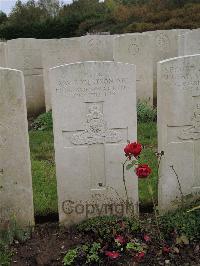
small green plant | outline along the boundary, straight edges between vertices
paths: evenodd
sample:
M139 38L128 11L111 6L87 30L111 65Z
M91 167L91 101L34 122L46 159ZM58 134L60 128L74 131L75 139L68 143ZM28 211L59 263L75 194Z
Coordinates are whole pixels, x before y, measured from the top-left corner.
M125 231L130 232L135 232L141 229L138 221L132 218L132 219L127 217L123 217L123 220L116 216L103 216L101 217L95 217L82 222L78 225L77 226L78 231L79 231L86 234L90 233L94 235L107 241L109 241L113 238L114 234L119 234Z
M100 243L94 242L91 247L88 254L87 255L87 259L86 263L90 263L97 262L100 260L99 253L99 249L100 251L101 247Z
M9 266L10 264L11 259L12 255L9 251L7 247L1 243L0 244L0 265L3 266Z
M193 211L188 212L188 210L192 207L196 205L198 206L200 204L200 200L199 200L194 203L190 203L190 206L185 205L185 206L180 208L173 212L170 212L160 217L160 222L162 230L163 233L166 238L170 237L170 233L177 232L175 233L179 236L186 236L189 240L196 239L200 239L200 213L199 209L197 209Z
M18 240L19 242L23 242L30 238L31 232L32 232L32 228L31 227L27 227L26 230L19 227L14 219L14 217L12 221L11 219L9 222L6 230L1 230L0 233L0 238L1 242L8 244L8 245L12 243L14 239L15 240Z
M100 255L99 257L101 246L101 244L96 242L94 242L90 245L86 245L88 244L81 245L73 249L69 249L65 256L63 260L63 264L66 265L74 265L77 261L77 259L81 260L84 263L92 265L92 263L96 263L100 261Z
M52 113L50 110L49 112L45 113L42 114L37 117L34 121L31 126L32 129L37 130L49 130L53 128Z
M6 229L4 229L0 230L0 265L5 266L9 266L12 256L12 254L9 249L9 245L13 243L14 240L18 240L19 242L23 242L29 238L32 230L32 228L30 227L25 230L20 228L17 224L14 218L13 219L7 222L6 223Z
M137 112L138 122L144 122L142 123L147 122L157 121L156 120L157 116L157 112L155 108L151 107L147 102L143 101L138 101L137 106Z
M126 249L129 250L134 250L136 252L142 252L143 250L143 249L140 243L134 242L128 242L126 246Z
M72 265L75 261L77 257L77 248L73 249L68 250L68 251L63 260L63 264L66 265Z

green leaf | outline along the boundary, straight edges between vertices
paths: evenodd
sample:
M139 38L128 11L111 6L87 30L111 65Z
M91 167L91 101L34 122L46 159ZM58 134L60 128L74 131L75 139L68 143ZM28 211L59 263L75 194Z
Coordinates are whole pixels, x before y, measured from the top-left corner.
M128 170L132 168L136 163L137 165L137 160L135 160L131 161L126 167L126 170Z
M126 170L127 170L131 169L134 165L131 163L126 166Z

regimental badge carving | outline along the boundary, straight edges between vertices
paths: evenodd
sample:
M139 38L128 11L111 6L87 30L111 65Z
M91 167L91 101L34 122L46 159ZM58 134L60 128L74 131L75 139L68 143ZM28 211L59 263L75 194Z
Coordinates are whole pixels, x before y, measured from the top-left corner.
M180 139L186 140L193 139L195 140L200 139L200 105L197 105L192 118L192 125L185 129L183 129L179 136Z
M98 105L94 104L89 107L89 113L87 114L86 127L85 131L78 133L73 134L71 138L71 142L76 145L81 145L88 144L86 145L96 144L111 143L115 143L119 142L123 139L122 138L121 134L112 129L107 129L107 124L104 120L103 114L102 114Z
M102 41L97 39L90 39L87 44L88 49L89 47L90 52L96 52L102 45Z
M157 47L164 51L169 48L170 44L170 41L167 35L163 33L159 33L156 38L156 43Z
M135 43L130 43L130 44L128 48L129 54L136 55L138 54L140 50L139 46Z

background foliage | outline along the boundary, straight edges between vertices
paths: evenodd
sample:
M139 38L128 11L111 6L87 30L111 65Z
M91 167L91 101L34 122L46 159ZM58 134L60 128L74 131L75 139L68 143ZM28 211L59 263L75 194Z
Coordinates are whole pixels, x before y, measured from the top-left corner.
M54 38L71 37L83 35L89 32L110 32L110 34L132 32L138 32L161 29L184 28L196 28L200 27L200 5L199 0L106 0L102 3L97 0L74 0L70 5L60 5L56 2L52 0L29 0L26 4L18 0L15 6L9 16L0 11L0 39L26 38L30 37L39 38Z

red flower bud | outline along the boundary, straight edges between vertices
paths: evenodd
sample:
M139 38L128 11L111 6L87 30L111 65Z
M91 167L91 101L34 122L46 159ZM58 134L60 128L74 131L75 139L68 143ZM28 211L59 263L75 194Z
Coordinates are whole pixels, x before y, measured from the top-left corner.
M125 155L130 157L132 154L135 158L136 157L141 153L142 149L142 145L138 143L134 142L135 143L131 143L127 144L127 145L124 149Z
M123 236L119 235L118 235L115 237L115 241L122 245L126 243L126 242Z
M151 237L150 236L145 234L144 236L144 240L147 242L151 241Z
M119 257L120 255L120 253L116 251L107 251L106 250L105 255L112 259L115 259Z
M164 246L162 250L163 253L165 254L169 254L171 250L172 249L168 246Z
M151 168L146 164L140 164L142 165L137 165L139 166L135 169L136 175L140 178L145 178L149 176L151 172Z
M140 252L136 254L135 257L137 261L140 261L144 258L145 254L144 252Z

